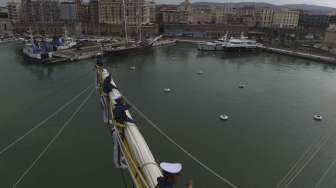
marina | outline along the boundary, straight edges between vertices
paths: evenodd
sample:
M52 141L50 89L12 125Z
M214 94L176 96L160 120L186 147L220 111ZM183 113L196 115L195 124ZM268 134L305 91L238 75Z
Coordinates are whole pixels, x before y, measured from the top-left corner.
M0 3L0 91L1 104L0 113L0 188L68 188L224 188L336 188L336 106L336 3L313 0L308 4L302 0L262 2L258 0L250 2L240 0L226 1L213 1L180 0L172 2L165 0L71 0L67 1L23 0L5 0Z
M331 163L336 152L333 146L335 140L332 136L322 145L317 143L327 135L335 133L335 108L332 102L336 92L335 87L330 87L336 83L336 67L331 64L322 64L315 61L270 53L244 54L230 56L225 53L199 52L195 45L178 43L177 45L150 49L142 53L125 56L104 57L104 63L118 85L119 89L132 103L138 109L182 146L207 165L239 187L275 187L279 182L283 185L289 183L291 187L312 187L318 182L322 172ZM56 110L62 104L92 83L95 76L93 69L96 59L88 59L74 63L67 63L44 66L26 63L19 52L22 45L9 43L0 45L0 55L3 59L0 66L3 71L1 84L3 89L0 97L7 99L2 102L7 108L2 110L0 117L0 150ZM128 187L132 187L132 181L126 171L114 168L111 138L102 120L97 97L92 97L80 113L19 185L23 187L125 187L123 177ZM81 101L77 101L14 147L0 155L0 175L5 178L0 181L0 187L10 187L31 163L69 117ZM182 182L192 179L196 187L229 187L201 167L156 132L135 108L131 108L132 116L156 159L182 162L183 168ZM301 170L296 177L291 175L283 179L292 166L310 148L316 152L315 156L311 151L304 157L311 160L301 161L298 165ZM335 181L331 173L321 181L321 187L334 187ZM312 116L318 113L323 115L323 120L319 122L315 121ZM219 118L221 114L230 116L228 120L224 122ZM169 87L172 91L168 94L164 93L163 89ZM201 77L197 74L201 69L204 73ZM242 84L249 86L242 89L238 88ZM21 97L24 91L25 98ZM136 66L135 70L129 69ZM320 100L315 100L318 95Z

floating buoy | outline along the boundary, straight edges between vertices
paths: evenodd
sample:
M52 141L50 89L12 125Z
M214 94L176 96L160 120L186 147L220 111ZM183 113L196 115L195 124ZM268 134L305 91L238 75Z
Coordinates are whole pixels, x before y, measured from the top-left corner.
M169 88L164 88L163 91L166 92L170 92L172 90Z
M320 121L324 118L319 114L316 114L313 116L315 120Z
M132 70L136 70L136 68L137 67L133 66L129 68Z
M229 119L229 116L225 114L223 114L219 116L220 119L224 121Z
M197 73L198 75L202 75L204 72L201 70L200 69Z
M241 88L245 88L247 86L244 84L239 84L239 86L237 87Z

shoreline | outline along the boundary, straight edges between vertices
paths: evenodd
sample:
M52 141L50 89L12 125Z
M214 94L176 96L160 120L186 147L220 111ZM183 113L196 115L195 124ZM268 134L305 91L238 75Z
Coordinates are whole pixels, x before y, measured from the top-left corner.
M287 49L274 47L270 46L263 46L258 48L266 52L279 54L302 58L304 59L315 60L313 61L323 62L327 63L336 64L336 54L335 57L329 56L321 55L314 53L310 53L302 52L294 50ZM185 43L196 44L200 42L205 42L210 41L212 40L192 39L185 39L175 38L173 39L180 43Z
M336 58L334 57L326 56L310 53L301 52L293 50L290 50L281 48L277 48L266 46L262 46L264 47L260 47L263 51L271 53L276 53L278 54L292 56L301 58L306 59L308 59L320 62L324 62L334 64L336 64Z

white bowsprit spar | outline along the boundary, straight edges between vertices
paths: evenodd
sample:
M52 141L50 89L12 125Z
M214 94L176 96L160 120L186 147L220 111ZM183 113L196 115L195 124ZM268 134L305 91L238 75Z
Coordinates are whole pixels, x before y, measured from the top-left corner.
M134 123L126 122L122 125L113 120L113 110L116 103L116 99L120 98L122 96L118 89L113 88L111 92L104 96L107 100L106 104L106 108L108 112L109 119L112 120L112 124L108 125L112 133L116 133L118 142L114 142L114 144L118 144L124 159L127 165L127 168L133 180L134 184L136 188L154 188L157 184L157 178L163 176L159 166L156 162L154 157L145 140L138 128ZM104 74L104 70L102 67L96 66L97 79L97 83L101 89L103 84L103 82L107 75ZM133 119L130 113L127 109L126 114L128 118ZM111 84L115 86L116 85L111 77ZM102 92L100 88L100 94L102 98Z

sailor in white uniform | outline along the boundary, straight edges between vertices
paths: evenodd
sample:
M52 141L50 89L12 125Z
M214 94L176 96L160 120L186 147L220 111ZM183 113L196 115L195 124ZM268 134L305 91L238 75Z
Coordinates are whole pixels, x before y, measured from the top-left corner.
M173 185L177 184L178 178L179 175L182 169L182 164L180 163L176 163L162 162L161 164L160 162L160 167L163 173L163 177L159 177L158 180L158 186L157 184L156 188L173 188ZM190 180L185 188L192 188L192 183Z

